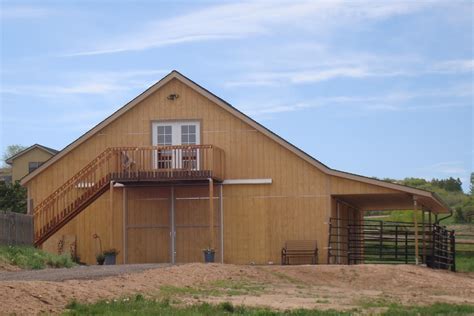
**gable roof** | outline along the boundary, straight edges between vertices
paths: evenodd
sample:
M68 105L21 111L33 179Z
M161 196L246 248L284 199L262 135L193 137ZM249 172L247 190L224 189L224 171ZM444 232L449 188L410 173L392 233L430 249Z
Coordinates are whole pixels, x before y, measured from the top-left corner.
M449 211L449 208L435 193L398 184L391 183L359 175L332 169L321 162L279 136L240 111L224 100L209 91L177 71L173 71L160 80L135 98L67 146L57 154L31 173L20 180L22 185L27 183L51 165L64 156L69 152L84 142L146 98L175 78L232 114L281 145L316 167L326 174L379 186L415 195L434 199L443 211Z
M36 148L47 152L54 156L55 155L59 152L59 151L49 147L38 144L35 144L19 152L5 160L6 163L8 164L12 164L15 159L23 155Z

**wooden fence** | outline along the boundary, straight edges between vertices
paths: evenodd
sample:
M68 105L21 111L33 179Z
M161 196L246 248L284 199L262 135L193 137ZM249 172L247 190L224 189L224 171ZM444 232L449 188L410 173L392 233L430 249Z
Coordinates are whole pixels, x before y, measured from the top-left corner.
M33 217L30 215L16 213L10 212L0 212L0 245L33 245Z

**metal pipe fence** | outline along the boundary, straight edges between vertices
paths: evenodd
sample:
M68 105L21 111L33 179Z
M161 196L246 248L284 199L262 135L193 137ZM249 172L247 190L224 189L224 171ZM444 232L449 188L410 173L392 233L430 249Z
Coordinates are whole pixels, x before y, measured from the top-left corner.
M445 228L436 224L418 224L417 227L412 223L380 221L374 220L352 220L337 218L331 218L329 224L328 263L345 264L378 263L398 263L411 264L416 262L416 247L417 241L419 246L419 262L423 263L432 268L455 270L455 236L454 231L449 231ZM418 241L417 237L416 230L418 230Z

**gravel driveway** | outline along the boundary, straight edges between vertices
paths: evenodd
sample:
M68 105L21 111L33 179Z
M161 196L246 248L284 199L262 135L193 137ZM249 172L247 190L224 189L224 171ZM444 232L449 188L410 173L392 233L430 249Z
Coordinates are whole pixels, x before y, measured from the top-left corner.
M115 265L101 266L97 265L91 266L79 266L71 268L48 269L38 270L25 270L10 272L0 272L0 281L54 281L59 282L67 280L90 279L98 279L111 276L126 274L170 266L170 264L129 264L125 265Z

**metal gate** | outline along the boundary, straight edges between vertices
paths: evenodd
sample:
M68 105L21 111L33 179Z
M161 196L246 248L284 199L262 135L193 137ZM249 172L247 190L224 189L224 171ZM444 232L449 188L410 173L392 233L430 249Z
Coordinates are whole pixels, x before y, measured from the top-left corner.
M432 250L432 258L427 261L427 265L432 268L437 269L449 269L453 271L457 270L456 269L455 262L455 231L453 230L449 231L445 228L441 226L435 224L433 227Z
M381 263L390 264L400 263L409 264L416 263L416 244L418 240L418 261L432 268L455 270L455 236L454 231L449 231L445 228L436 224L418 224L417 229L413 223L379 221L373 220L350 220L331 217L329 227L328 263L339 264ZM418 230L418 238L415 237Z

